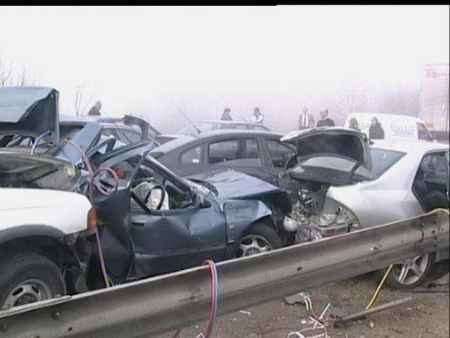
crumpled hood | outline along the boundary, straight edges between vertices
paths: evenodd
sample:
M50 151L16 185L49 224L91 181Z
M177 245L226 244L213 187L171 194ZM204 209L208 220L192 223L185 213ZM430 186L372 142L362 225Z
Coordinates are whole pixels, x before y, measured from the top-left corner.
M24 136L32 136L36 137L46 132L50 132L52 137L55 142L59 142L59 132L58 101L59 93L56 89L48 87L4 87L0 89L0 133L4 135L9 133Z
M282 192L281 189L271 184L252 176L230 169L215 171L192 176L191 178L207 181L215 186L218 192L219 199L246 199L271 193Z

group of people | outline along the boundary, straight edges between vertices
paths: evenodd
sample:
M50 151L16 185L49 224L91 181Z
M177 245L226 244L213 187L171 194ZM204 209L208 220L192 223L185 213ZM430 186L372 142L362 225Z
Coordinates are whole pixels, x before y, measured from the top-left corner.
M257 124L263 124L264 120L264 116L260 110L260 108L259 107L255 107L254 110L253 115L251 118L251 122ZM225 108L223 114L222 112L221 120L226 121L231 121L233 120L231 114L231 109L227 107L228 108Z
M318 120L316 125L315 123L313 115L309 113L307 108L305 107L299 117L298 124L298 129L301 130L316 127L331 127L335 126L334 121L328 117L328 110L326 109L320 112L320 120ZM370 139L384 139L385 137L384 129L379 121L376 117L371 118L371 123L369 127L369 135L368 135ZM349 122L349 128L360 130L357 118L351 118Z
M307 107L304 107L302 112L299 116L298 123L298 129L300 130L307 129L315 127L331 127L335 126L335 124L334 120L329 117L328 114L328 109L322 110L320 113L320 119L315 124L315 120L312 114L310 113L309 112Z
M377 118L373 117L370 124L369 129L369 139L384 139L385 137L385 133L383 128L381 124ZM349 128L355 129L356 130L360 130L358 123L358 120L355 118L351 118L349 122Z

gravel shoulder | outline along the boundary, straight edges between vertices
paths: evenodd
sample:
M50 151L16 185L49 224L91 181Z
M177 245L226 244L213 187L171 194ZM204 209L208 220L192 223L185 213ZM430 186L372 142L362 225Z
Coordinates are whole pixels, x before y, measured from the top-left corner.
M370 315L365 319L352 322L339 329L328 328L329 337L355 337L359 338L374 337L418 337L422 338L435 337L449 338L449 274L434 282L434 287L426 289L433 293L391 290L387 287L383 288L375 306L391 301L411 296L415 298L412 302L392 309ZM287 305L283 298L223 316L218 318L213 337L218 338L240 338L244 337L255 338L271 338L286 337L290 331L298 331L302 326L302 320L308 316L304 304ZM316 289L306 290L311 296L314 310L318 315L327 304L331 303L331 312L342 316L363 310L369 301L377 285L376 279L371 273L351 279L327 285ZM182 330L179 337L184 338L196 337L206 326L206 321ZM160 337L173 337L173 333ZM421 287L415 291L425 289Z

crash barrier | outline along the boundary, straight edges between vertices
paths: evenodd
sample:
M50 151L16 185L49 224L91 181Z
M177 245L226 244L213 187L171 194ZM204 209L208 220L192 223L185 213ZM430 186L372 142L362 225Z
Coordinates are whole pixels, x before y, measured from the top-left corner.
M447 210L440 209L415 218L369 228L330 238L284 248L270 252L216 264L218 275L218 316L223 314L296 293L305 288L317 287L329 282L341 280L382 268L410 257L448 248L449 244L449 214ZM105 289L29 305L0 312L0 337L124 337L149 336L182 328L207 318L211 302L210 287L211 279L208 266L204 266Z

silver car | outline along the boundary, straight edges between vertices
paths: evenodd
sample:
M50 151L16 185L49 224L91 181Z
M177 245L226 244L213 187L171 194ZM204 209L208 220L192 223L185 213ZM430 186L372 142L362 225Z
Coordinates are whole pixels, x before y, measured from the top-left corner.
M297 146L297 156L290 165L289 176L297 181L298 201L297 209L300 215L303 229L309 229L309 240L344 233L355 229L387 223L416 216L436 208L449 208L449 149L448 145L431 142L407 141L369 141L363 133L342 128L315 128L308 131L292 132L282 139ZM416 257L396 266L390 276L389 283L395 287L414 287L420 284L438 267L446 266L447 272L449 254L447 250L442 252Z

